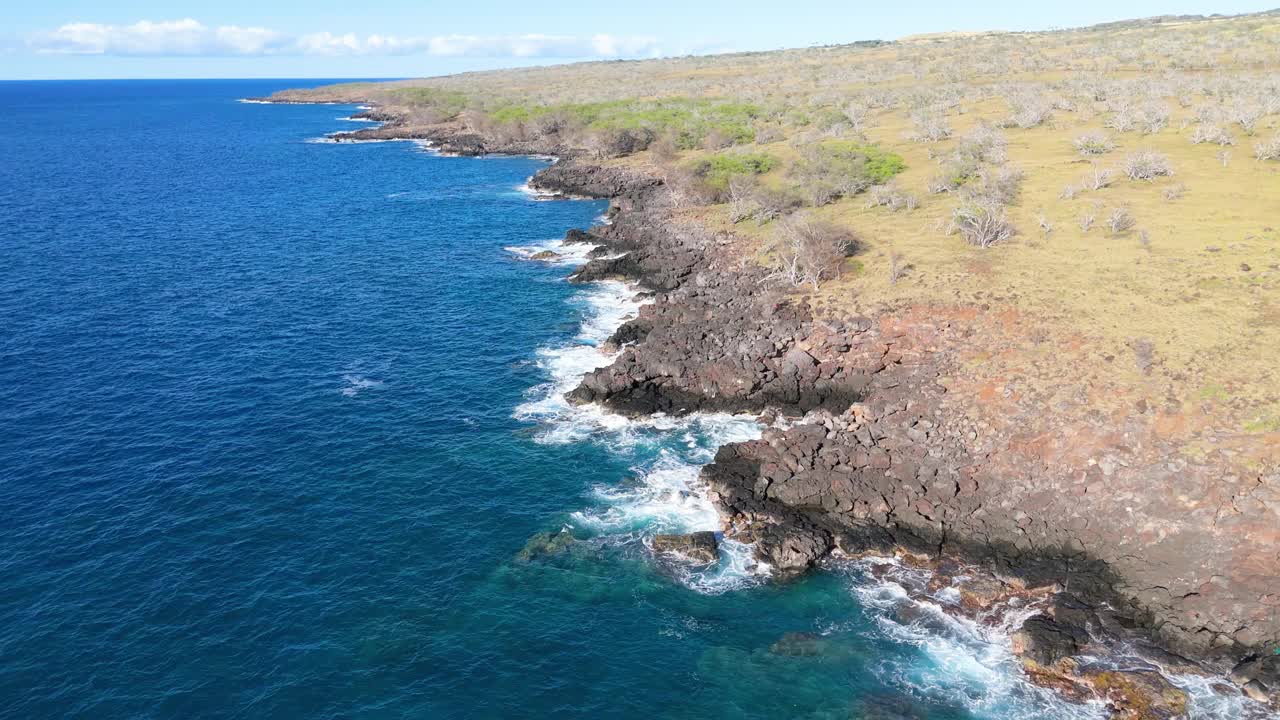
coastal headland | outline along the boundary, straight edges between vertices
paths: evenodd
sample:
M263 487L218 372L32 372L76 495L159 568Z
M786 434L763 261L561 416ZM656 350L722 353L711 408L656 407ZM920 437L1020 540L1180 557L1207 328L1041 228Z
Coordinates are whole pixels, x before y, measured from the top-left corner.
M383 124L334 137L335 141L420 139L441 152L543 154L560 158L530 181L541 192L610 199L610 223L571 232L566 239L599 246L572 280L624 279L655 298L609 339L618 359L585 377L569 398L633 416L721 411L759 414L767 427L761 440L724 445L703 474L729 537L750 542L779 579L809 570L829 556L890 556L960 584L963 610L976 617L1010 602L1036 606L1013 638L1030 677L1074 697L1105 699L1118 718L1182 717L1187 701L1159 673L1201 674L1222 693L1246 695L1257 709L1280 709L1280 430L1274 423L1280 238L1265 217L1280 218L1280 166L1264 152L1280 110L1246 88L1280 82L1259 48L1273 45L1280 19L1266 15L1231 19L1176 19L1066 32L930 39L813 50L707 59L591 64L378 85L358 84L278 93L268 101L367 103L361 116ZM521 96L533 84L589 83L627 76L650 120L599 125L604 110L575 125L571 108ZM838 263L788 282L779 230L798 218L821 228L850 227ZM764 91L740 100L742 77L765 78L774 66L815 83L803 96L807 123L772 113ZM936 63L958 55L1039 59L1030 76L993 81L997 68L956 64L944 80ZM1205 41L1239 60L1226 83L1183 65ZM1181 194L1234 198L1240 209L1191 210L1177 240L1155 218L1160 211L1183 223ZM974 208L1010 226L989 243L965 242ZM661 102L662 87L690 98L693 77L723 71L702 99ZM1212 128L1235 136L1215 153L1190 135ZM1143 72L1132 69L1160 42L1165 58ZM697 140L687 138L686 110L703 123ZM1159 154L1148 178L1137 154ZM1059 183L1092 172L1095 186ZM831 107L841 114L824 128L820 114ZM1230 113L1255 108L1244 125ZM852 91L824 81L837 73Z

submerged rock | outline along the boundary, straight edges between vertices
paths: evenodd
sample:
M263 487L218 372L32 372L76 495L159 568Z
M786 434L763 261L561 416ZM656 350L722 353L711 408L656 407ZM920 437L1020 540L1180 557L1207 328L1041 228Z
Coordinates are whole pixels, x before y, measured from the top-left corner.
M522 562L531 562L563 554L569 551L577 541L570 533L563 531L556 532L540 532L532 536L517 554L516 559Z
M718 544L714 532L708 531L700 531L687 534L662 534L654 536L652 544L653 550L658 553L677 555L701 564L709 564L718 561Z
M776 655L794 657L812 657L822 654L824 642L821 636L812 632L788 632L770 646L769 653Z
M530 256L530 260L541 260L543 261L559 259L561 256L556 252L549 250L543 250Z

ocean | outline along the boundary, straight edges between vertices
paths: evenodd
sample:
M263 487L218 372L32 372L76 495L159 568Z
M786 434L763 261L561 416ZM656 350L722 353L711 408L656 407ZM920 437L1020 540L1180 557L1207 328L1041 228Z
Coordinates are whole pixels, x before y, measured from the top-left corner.
M355 127L350 106L248 105L237 100L317 81L0 82L0 509L0 716L16 718L933 718L1101 718L1101 706L1069 704L1025 683L1006 644L1008 627L953 620L936 603L908 601L899 583L873 579L859 566L835 566L790 583L771 583L746 546L726 542L719 564L702 570L653 558L646 545L654 533L718 529L716 513L697 485L697 472L721 443L759 436L752 419L721 415L631 421L561 399L582 373L609 360L597 346L644 301L622 283L570 284L564 278L585 255L556 239L601 220L605 202L540 199L522 187L546 159L442 157L412 142L332 143L326 134ZM545 248L560 254L552 263L529 259Z

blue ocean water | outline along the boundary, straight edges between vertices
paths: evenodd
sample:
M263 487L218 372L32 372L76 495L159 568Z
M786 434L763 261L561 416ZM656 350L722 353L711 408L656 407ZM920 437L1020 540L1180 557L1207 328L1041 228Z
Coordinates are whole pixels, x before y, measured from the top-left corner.
M696 471L721 441L755 436L753 422L724 416L632 423L558 399L582 371L607 360L593 346L638 305L622 285L572 286L563 280L574 257L548 264L525 259L569 230L597 222L603 202L540 201L519 189L542 159L439 157L412 143L327 144L324 134L350 127L351 107L251 105L236 100L306 83L286 81L0 83L0 678L0 715L17 718L368 717L459 718L993 718L1096 716L1099 708L1062 705L1021 682L997 629L966 625L917 603L909 613L898 585L873 582L853 567L782 585L766 583L744 547L729 545L719 567L697 572L653 560L644 541L658 530L713 529L716 516L696 487Z

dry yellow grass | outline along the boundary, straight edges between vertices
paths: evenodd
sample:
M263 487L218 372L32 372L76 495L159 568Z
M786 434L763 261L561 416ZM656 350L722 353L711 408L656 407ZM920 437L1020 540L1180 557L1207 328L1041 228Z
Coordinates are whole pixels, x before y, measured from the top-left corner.
M1112 369L1138 382L1176 382L1180 395L1199 388L1227 388L1232 397L1248 397L1263 425L1280 414L1280 361L1280 164L1257 162L1238 146L1224 167L1217 146L1191 144L1177 114L1167 129L1148 136L1113 133L1119 147L1092 161L1080 157L1070 140L1081 131L1103 128L1097 120L1067 116L1040 127L1007 130L1009 164L1027 173L1020 200L1009 211L1020 235L995 249L973 249L945 231L955 198L927 193L927 179L937 168L928 151L944 152L956 139L928 146L903 139L907 118L896 112L880 118L867 136L903 155L909 165L897 184L922 199L914 213L868 207L861 196L841 201L818 211L856 229L869 245L860 274L825 286L825 295L868 304L983 302L1014 305L1058 326L1104 340L1107 352L1129 359L1133 340L1152 341L1160 368L1153 379L1142 377L1133 361L1119 362ZM1169 156L1176 175L1151 182L1127 180L1117 167L1127 152L1149 147ZM1092 169L1092 164L1116 169L1118 177L1111 186L1063 200L1060 192ZM1134 229L1114 236L1104 225L1107 211L1127 207L1138 221ZM954 124L961 133L980 122L996 120L1000 110L978 106ZM890 283L890 254L897 252L913 268L896 283ZM1090 213L1098 218L1091 230L1082 231L1079 218ZM1172 186L1186 187L1180 198L1167 200L1163 192ZM1046 235L1040 224L1043 217L1052 228Z
M1130 23L1065 32L952 34L910 37L896 43L634 62L596 63L471 74L393 84L389 87L424 86L466 93L485 108L516 101L532 106L666 97L721 98L762 104L772 110L762 122L780 132L783 139L743 150L769 153L781 162L763 181L775 185L791 183L786 171L801 144L832 138L864 138L904 157L908 168L894 181L921 201L912 212L869 206L864 194L805 211L852 227L868 246L842 277L823 286L816 296L828 306L850 308L962 304L1014 309L1034 320L1049 338L1086 337L1092 355L1053 353L1053 343L1032 343L1037 366L1055 369L1065 378L1104 374L1150 398L1220 411L1243 433L1280 431L1280 161L1256 161L1252 146L1280 132L1280 15L1269 13L1246 17ZM1020 194L1007 211L1019 234L994 248L978 249L946 230L958 199L954 193L930 194L929 181L966 133L980 126L999 124L1008 143L1005 164L1026 174ZM1129 153L1150 149L1167 156L1175 174L1149 182L1128 180L1118 168ZM1157 133L1103 128L1117 112L1162 107L1169 116ZM955 132L946 140L931 143L909 140L913 113L923 109L944 116ZM795 113L843 112L852 103L865 108L861 127L817 127L794 118ZM1006 122L1019 96L1054 108L1044 122L1023 128ZM1074 137L1088 131L1103 131L1117 144L1113 151L1086 159L1071 145ZM1063 195L1095 166L1117 172L1109 187ZM1230 130L1235 146L1191 143L1195 129L1217 123ZM1107 216L1117 208L1128 209L1137 225L1119 234L1106 229ZM773 228L744 221L732 229L762 244ZM665 171L650 152L607 161ZM729 225L726 207L690 210L706 222ZM1140 371L1134 350L1149 343L1154 360L1149 372ZM1257 114L1250 129L1232 119L1235 108L1248 106ZM889 266L895 256L911 270L892 283ZM686 166L706 151L691 151L672 162ZM1096 216L1092 229L1081 229L1086 213Z

